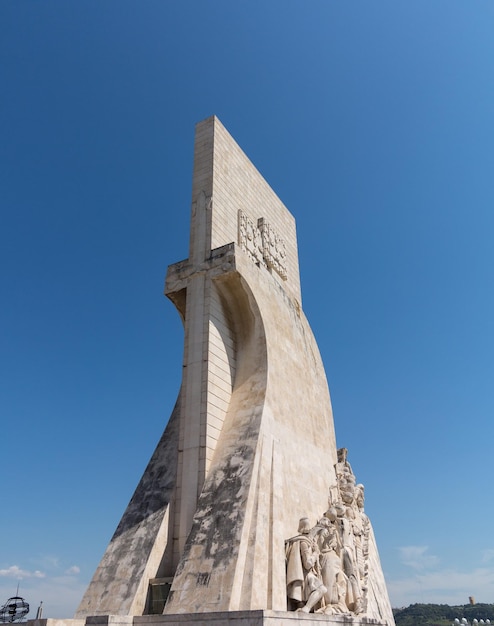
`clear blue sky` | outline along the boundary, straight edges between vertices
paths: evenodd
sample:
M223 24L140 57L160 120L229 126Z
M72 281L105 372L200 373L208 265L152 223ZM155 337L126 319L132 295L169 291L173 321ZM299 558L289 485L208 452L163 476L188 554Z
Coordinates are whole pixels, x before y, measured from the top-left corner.
M467 603L469 594L484 602L494 602L493 470L494 268L494 3L490 0L345 0L175 0L43 0L1 0L0 5L0 212L0 401L2 445L0 540L0 604L19 589L34 608L43 599L46 617L71 617L167 422L180 382L183 333L177 312L162 294L167 265L187 258L194 124L215 113L297 219L304 308L320 346L331 390L338 445L347 447L356 478L366 485L366 510L373 522L393 607L418 602Z

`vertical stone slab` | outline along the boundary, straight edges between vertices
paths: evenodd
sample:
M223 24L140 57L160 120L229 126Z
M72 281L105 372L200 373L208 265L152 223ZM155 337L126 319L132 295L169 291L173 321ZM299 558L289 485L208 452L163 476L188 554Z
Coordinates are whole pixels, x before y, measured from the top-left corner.
M202 266L212 276L211 299L216 307L207 314L210 325L206 395L209 403L205 422L215 435L193 523L175 575L166 613L287 607L284 574L284 539L294 532L300 514L318 516L330 483L335 481L336 446L329 393L319 352L301 308L301 302L295 220L216 117L197 125L202 157L195 157L195 168L201 172L200 182L194 181L194 193L207 199L211 238L210 267ZM214 275L212 268L215 253L228 247L232 261L227 270ZM202 159L210 164L211 136L213 154L210 184ZM225 340L215 354L211 348L218 340L220 326ZM220 423L211 408L221 404ZM214 361L222 355L222 364Z

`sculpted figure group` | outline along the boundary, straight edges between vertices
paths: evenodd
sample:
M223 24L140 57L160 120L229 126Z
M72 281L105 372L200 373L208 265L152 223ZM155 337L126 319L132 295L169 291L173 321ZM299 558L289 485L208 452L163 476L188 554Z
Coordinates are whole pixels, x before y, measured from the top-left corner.
M307 613L312 612L321 613L329 615L350 613L360 615L366 612L367 581L368 567L367 561L368 553L369 521L364 512L364 486L356 483L354 474L347 460L347 450L343 448L338 451L338 461L335 467L337 483L330 491L328 509L314 527L306 517L300 519L298 534L285 542L286 560L288 609Z

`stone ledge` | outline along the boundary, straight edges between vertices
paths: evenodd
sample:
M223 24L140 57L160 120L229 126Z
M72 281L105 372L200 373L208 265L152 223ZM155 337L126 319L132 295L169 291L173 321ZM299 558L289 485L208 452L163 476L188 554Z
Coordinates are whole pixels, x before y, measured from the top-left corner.
M265 610L254 610L252 611L216 612L187 614L128 616L109 615L89 616L85 619L49 619L27 620L26 626L162 626L185 626L189 625L198 626L321 626L325 625L330 626L386 626L386 622L368 618L345 615L328 616L324 615Z
M85 618L77 619L73 619L71 618L67 619L45 618L40 618L38 619L29 619L22 623L28 626L85 626Z
M177 624L175 625L216 626L323 626L323 624L337 626L386 626L386 623L373 619L363 618L347 615L337 615L331 616L315 614L306 614L294 612L265 610L217 612L205 613L142 616L134 618L134 626L155 626Z

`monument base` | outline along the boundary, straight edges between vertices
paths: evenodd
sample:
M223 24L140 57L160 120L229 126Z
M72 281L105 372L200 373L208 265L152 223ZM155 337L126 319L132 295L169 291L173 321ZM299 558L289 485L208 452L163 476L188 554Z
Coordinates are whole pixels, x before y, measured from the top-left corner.
M264 610L251 610L249 611L217 612L186 614L131 616L108 615L100 616L89 616L85 619L39 619L27 620L26 626L168 626L172 625L183 626L191 625L196 626L324 626L386 626L387 622L368 618L349 615L337 615L331 616L319 614L307 614L295 612Z

